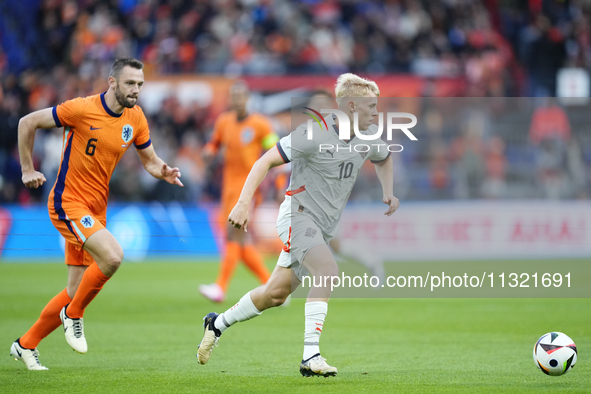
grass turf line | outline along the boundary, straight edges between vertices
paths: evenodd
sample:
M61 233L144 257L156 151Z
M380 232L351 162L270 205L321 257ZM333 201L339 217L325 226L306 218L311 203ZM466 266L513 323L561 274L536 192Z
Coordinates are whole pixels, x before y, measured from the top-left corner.
M216 306L199 296L197 288L200 283L210 283L215 277L218 264L162 263L125 263L85 313L85 329L90 351L83 356L72 351L59 328L40 344L40 360L50 371L28 371L8 356L11 343L28 329L48 300L65 287L66 269L63 264L0 264L0 336L5 355L0 358L0 393L46 393L82 390L86 393L292 392L355 393L361 392L456 393L487 392L491 393L590 392L591 300L583 299L331 299L321 346L323 356L340 371L336 378L302 378L298 372L303 340L303 299L294 299L289 307L269 310L255 320L239 324L225 333L206 367L199 365L195 356L202 333L202 316L213 310L220 312L228 308L258 282L242 268L235 274L226 303ZM563 331L576 341L580 358L574 370L561 377L548 377L536 369L531 354L537 337L552 330Z

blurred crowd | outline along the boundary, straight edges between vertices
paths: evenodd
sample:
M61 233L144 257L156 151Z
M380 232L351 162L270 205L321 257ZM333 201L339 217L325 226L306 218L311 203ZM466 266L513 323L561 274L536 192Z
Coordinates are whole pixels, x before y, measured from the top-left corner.
M17 2L3 2L1 28L3 53L0 65L5 73L18 73L30 68L48 70L59 64L67 64L83 78L100 74L101 68L115 57L132 55L160 74L181 73L249 74L338 73L349 71L360 73L412 73L432 77L466 75L475 96L491 95L504 96L540 94L554 95L556 70L564 65L591 68L590 20L591 4L583 0L529 0L511 1L489 0L326 0L169 0L22 0Z
M391 0L383 1L361 0L274 0L21 0L0 3L0 202L42 201L51 187L35 191L26 190L21 186L16 144L18 119L26 113L105 90L105 80L114 57L133 56L144 61L148 75L211 73L229 76L308 73L335 74L348 71L364 74L412 73L429 79L455 77L467 80L465 96L555 96L557 71L564 66L591 69L591 3L583 0ZM215 200L219 193L219 167L205 168L198 155L218 114L210 107L181 102L171 96L148 118L158 151L163 158L190 167L188 187L180 191L158 186L147 176L129 176L137 171L138 162L126 154L112 181L112 198L119 200L150 199L177 199L187 201ZM486 148L477 148L467 132L457 138L450 137L432 145L428 154L411 155L413 161L431 169L425 172L423 186L407 183L409 195L427 198L511 197L499 180L514 176L505 170L515 149L505 138L485 139ZM56 174L62 131L50 130L38 133L41 142L36 144L36 166L48 174ZM525 133L517 139L545 151L567 151L572 138L563 138L563 147L548 147ZM453 170L465 162L479 171ZM551 192L529 192L538 197L557 195ZM491 174L492 182L483 182L483 173ZM437 114L429 114L429 122L436 123ZM569 191L563 197L582 194Z
M410 200L439 199L589 199L591 195L591 136L588 132L588 125L591 120L591 103L578 107L564 107L556 98L484 98L478 99L451 98L447 99L424 99L421 106L413 111L421 121L412 131L419 140L415 143L403 137L397 142L404 146L403 153L391 155L395 161L395 188L398 197ZM373 168L367 167L363 178L359 180L352 198L370 201L381 192Z

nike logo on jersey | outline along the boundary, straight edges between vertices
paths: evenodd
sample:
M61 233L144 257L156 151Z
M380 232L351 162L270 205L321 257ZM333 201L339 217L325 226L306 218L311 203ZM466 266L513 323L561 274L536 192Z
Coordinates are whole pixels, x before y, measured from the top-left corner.
M95 128L91 126L90 129L92 131L97 130L102 128Z

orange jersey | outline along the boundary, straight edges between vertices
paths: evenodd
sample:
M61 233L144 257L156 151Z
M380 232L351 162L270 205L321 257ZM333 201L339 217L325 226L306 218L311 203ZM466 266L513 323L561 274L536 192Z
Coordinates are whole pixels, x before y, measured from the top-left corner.
M268 120L260 114L250 114L240 122L235 112L227 112L220 115L215 124L213 133L207 148L216 152L221 148L225 148L223 173L224 181L224 188L231 187L237 189L239 193L254 163L260 158L264 148L272 147L278 139L274 133ZM266 144L267 140L273 140L270 145Z
M99 216L105 213L109 194L109 182L116 165L132 143L139 149L147 148L151 143L147 121L143 112L139 106L124 109L123 113L117 115L107 107L103 94L70 100L53 108L53 116L57 127L64 127L62 157L56 182L50 194L48 204L50 211L58 214L61 221L67 219L62 206L72 203L83 204Z

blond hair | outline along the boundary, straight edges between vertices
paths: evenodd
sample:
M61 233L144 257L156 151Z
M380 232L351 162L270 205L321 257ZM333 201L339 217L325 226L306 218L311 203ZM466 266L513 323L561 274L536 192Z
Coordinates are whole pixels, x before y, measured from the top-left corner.
M373 81L368 80L351 73L347 73L339 76L336 83L335 90L335 95L337 99L341 97L362 97L367 96L371 91L377 96L381 95L379 89L376 83Z

